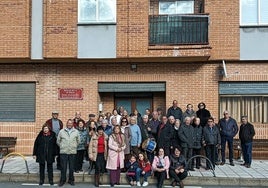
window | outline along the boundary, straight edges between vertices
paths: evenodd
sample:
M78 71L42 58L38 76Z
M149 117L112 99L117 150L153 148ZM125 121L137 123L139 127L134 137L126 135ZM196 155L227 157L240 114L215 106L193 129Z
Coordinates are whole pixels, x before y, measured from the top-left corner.
M0 85L0 121L3 122L30 122L35 121L35 94L36 96L35 87L35 83L5 83L1 82Z
M160 1L159 4L159 14L193 14L194 12L194 0L183 0L181 1Z
M116 0L79 0L78 3L78 22L81 23L104 23L108 22L115 23L116 21Z
M267 25L268 23L268 1L266 0L240 0L240 25Z
M220 99L220 115L222 115L224 110L229 110L232 116L232 117L238 121L240 121L241 116L243 115L247 115L250 122L264 123L268 123L268 96L221 96Z

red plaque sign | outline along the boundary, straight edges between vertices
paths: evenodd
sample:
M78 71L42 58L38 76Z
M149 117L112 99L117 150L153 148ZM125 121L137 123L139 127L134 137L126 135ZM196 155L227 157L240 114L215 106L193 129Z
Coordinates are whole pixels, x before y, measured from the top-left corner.
M61 100L83 100L83 88L59 88L58 91L58 99Z

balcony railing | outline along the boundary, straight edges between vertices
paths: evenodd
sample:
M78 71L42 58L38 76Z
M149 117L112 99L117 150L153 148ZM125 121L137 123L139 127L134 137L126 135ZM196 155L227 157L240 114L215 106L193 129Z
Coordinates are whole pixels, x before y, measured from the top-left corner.
M149 15L149 45L180 45L191 44L189 45L196 44L208 44L208 33L209 15Z

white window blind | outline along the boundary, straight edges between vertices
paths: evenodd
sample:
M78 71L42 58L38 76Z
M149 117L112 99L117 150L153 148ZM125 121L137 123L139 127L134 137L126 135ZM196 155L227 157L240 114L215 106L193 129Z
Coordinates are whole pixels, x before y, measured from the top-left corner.
M78 22L81 23L95 23L110 22L115 23L116 21L116 0L79 0L78 3Z

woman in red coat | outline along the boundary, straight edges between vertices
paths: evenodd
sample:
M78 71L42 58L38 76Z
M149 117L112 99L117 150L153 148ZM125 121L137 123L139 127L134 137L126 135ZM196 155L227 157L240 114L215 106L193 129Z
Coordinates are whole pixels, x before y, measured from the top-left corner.
M151 165L149 161L144 154L145 153L140 153L138 156L138 158L139 168L137 168L136 173L137 186L141 186L140 179L141 175L142 177L143 175L144 181L142 185L143 187L148 186L148 182L147 180L148 178L151 174Z

